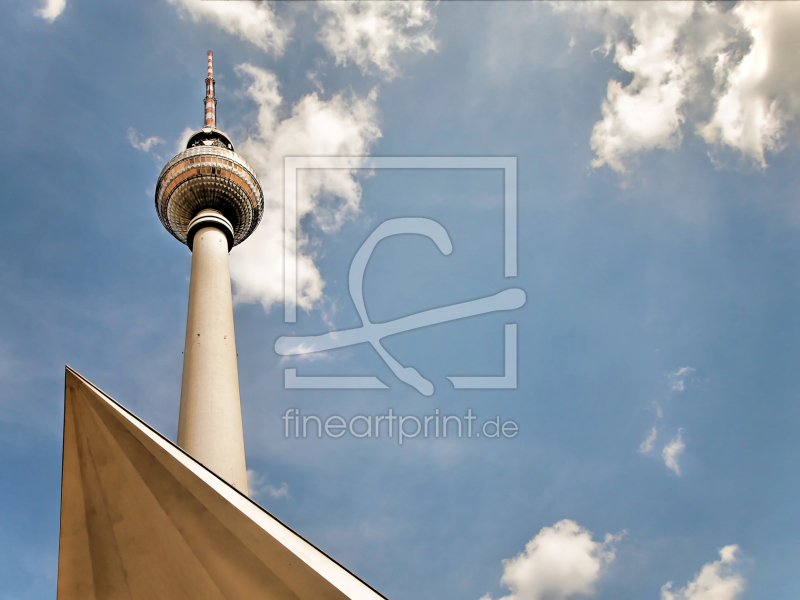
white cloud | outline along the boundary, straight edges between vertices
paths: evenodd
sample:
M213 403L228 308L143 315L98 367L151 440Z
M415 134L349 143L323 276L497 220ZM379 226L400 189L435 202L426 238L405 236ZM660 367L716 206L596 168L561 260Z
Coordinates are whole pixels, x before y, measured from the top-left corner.
M609 81L601 118L592 131L591 144L596 156L592 164L596 167L606 165L622 173L637 155L658 148L673 149L681 144L685 124L715 148L732 148L760 168L766 167L765 152L778 152L784 147L788 129L800 115L800 72L792 67L800 50L800 3L741 2L730 11L721 3L691 2L610 2L606 3L559 3L556 8L581 13L590 27L605 33L605 52L613 54L614 62L632 78L627 86L613 78Z
M689 366L680 368L675 372L669 374L669 378L671 389L672 391L681 392L685 390L685 379L697 371L696 369Z
M284 119L281 110L283 103L276 75L251 65L243 64L236 69L239 74L251 81L245 93L258 105L257 119L249 137L236 147L257 172L265 195L265 211L261 224L249 239L231 252L231 272L236 302L260 302L267 311L274 303L283 301L283 182L284 156L366 156L374 142L382 136L377 121L376 90L363 98L353 94L338 94L325 101L315 93L309 94L298 101ZM302 171L298 179L298 222L310 214L319 228L327 232L336 231L346 220L358 214L362 189L356 178L356 170L321 169ZM298 306L308 310L321 300L324 283L314 262L314 253L309 240L299 234L298 273Z
M720 549L720 560L705 564L695 578L684 587L673 591L673 582L666 583L661 590L661 600L735 600L743 590L745 581L741 575L736 571L734 566L737 561L736 555L739 550L738 545L730 545Z
M197 130L188 126L180 133L176 142L176 151L177 153L181 152L186 149L187 144L191 135Z
M317 4L323 22L317 38L340 66L353 62L365 73L374 65L389 79L399 75L395 55L400 52L415 51L425 53L437 49L432 34L435 19L427 3L419 1L391 1L365 0L350 2L326 1Z
M300 342L292 346L289 346L280 360L281 363L290 362L294 364L299 361L313 362L322 361L329 361L333 360L334 354L329 352L321 352L317 351L317 346L304 342ZM326 320L326 323L333 329L336 327L330 321Z
M627 87L613 79L608 82L607 97L602 106L603 119L595 125L591 138L591 146L597 156L591 164L596 167L606 164L620 172L626 170L622 160L631 154L656 148L672 149L679 145L682 137L680 127L684 117L679 109L683 102L689 67L676 51L675 42L682 27L692 15L693 4L686 2L631 3L624 2L609 4L607 10L621 16L627 21L636 44L631 46L624 40L614 41L614 61L625 71L634 75Z
M254 499L267 496L275 499L288 498L289 496L288 484L282 483L280 487L276 487L266 483L266 478L257 472L248 468L246 472L247 476L249 496Z
M35 15L52 22L63 12L66 6L66 0L45 0L45 3L43 7L35 12Z
M615 559L613 543L621 537L607 534L603 542L594 541L590 532L573 521L564 519L551 527L545 527L532 539L528 542L524 551L514 558L503 561L504 570L501 582L511 592L499 600L561 600L578 595L590 595L605 566ZM480 600L491 600L488 594Z
M278 19L271 2L241 2L190 0L168 0L178 7L179 13L182 17L188 17L195 22L203 21L213 23L226 32L249 42L266 51L279 55L283 52L290 38L291 24Z
M677 435L663 448L662 455L666 466L680 476L680 470L678 460L685 448L685 445L682 439L682 429L679 429Z
M680 429L677 434L662 450L662 456L667 467L674 471L677 475L681 475L677 460L685 448ZM690 366L678 368L675 372L671 372L666 376L670 389L670 396L674 396L685 391L685 381L695 373L696 369ZM663 418L664 413L660 404L654 401L653 405L656 410L656 421L645 439L640 445L638 450L640 454L649 455L653 451L658 434L658 422Z
M144 139L140 136L134 128L130 127L127 131L127 138L133 147L144 152L149 152L153 146L164 143L164 140L156 136L154 136Z
M698 127L699 134L708 142L732 147L761 167L766 167L764 151L777 152L781 150L787 123L795 120L800 112L800 73L795 67L796 58L800 53L800 4L793 2L744 2L734 8L733 13L739 17L742 28L752 36L752 48L737 64L730 53L719 52L716 57L715 71L720 95L712 118L705 124Z
M657 437L657 427L653 426L651 430L647 437L640 445L639 449L639 453L644 454L650 454L653 450L655 441Z
M656 410L656 424L651 429L644 441L640 445L638 450L640 454L647 455L651 454L654 448L654 445L658 435L657 423L663 418L663 410L661 406L658 402L654 401L652 403Z

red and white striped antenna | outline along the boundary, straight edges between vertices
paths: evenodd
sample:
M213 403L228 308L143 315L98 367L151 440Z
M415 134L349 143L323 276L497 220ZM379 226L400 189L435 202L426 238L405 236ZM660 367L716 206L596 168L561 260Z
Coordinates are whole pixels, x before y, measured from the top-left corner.
M205 107L205 127L216 128L216 114L215 81L213 75L213 66L212 62L213 56L212 51L208 51L208 62L206 84L206 95L204 99Z

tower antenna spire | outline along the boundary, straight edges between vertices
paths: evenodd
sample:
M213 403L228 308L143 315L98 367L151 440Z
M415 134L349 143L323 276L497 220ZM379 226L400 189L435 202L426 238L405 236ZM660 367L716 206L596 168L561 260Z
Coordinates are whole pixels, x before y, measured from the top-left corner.
M215 87L215 81L213 75L213 55L212 51L208 51L208 61L206 83L206 95L204 99L205 109L205 127L216 128L216 108Z

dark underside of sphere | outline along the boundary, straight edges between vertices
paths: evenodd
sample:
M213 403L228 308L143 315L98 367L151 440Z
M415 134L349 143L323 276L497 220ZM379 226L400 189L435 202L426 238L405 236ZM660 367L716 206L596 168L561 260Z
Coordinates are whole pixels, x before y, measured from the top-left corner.
M156 209L162 223L171 234L183 243L187 243L187 231L189 223L202 209L218 210L232 225L234 232L233 246L242 242L255 230L263 214L263 194L254 172L240 156L232 151L216 145L208 146L203 145L189 148L177 155L167 163L158 179L155 196Z

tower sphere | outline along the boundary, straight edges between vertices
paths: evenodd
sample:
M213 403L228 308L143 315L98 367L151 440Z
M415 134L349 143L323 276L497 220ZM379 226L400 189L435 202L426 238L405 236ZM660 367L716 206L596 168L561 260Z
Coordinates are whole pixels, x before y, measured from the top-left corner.
M195 220L200 212L217 211L228 223L222 227L228 239L229 249L245 240L257 227L262 217L264 208L263 193L254 171L242 157L235 153L230 138L216 127L215 111L216 103L211 57L209 52L208 76L206 80L206 126L192 134L185 150L176 155L165 165L158 179L155 192L155 204L158 215L165 228L178 240L192 248L194 230L203 219Z

